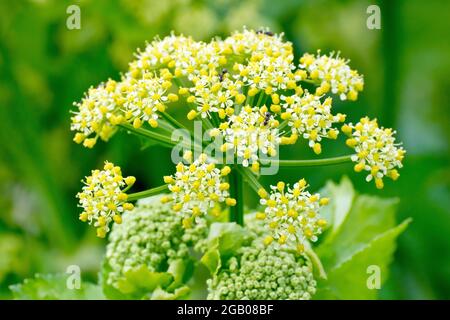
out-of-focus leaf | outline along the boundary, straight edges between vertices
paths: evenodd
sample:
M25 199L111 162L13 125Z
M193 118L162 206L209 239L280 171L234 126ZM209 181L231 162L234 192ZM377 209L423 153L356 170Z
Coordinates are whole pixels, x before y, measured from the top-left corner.
M63 274L45 275L37 274L34 278L26 279L23 283L10 286L14 299L29 300L29 299L36 300L82 300L80 299L89 300L97 300L105 298L103 294L100 286L90 283L81 283L80 289L72 288L74 289L69 289L67 282L69 275Z
M131 299L131 296L128 296L124 294L114 287L107 283L107 278L110 271L111 273L111 268L110 266L105 259L102 264L102 268L99 277L100 286L101 286L103 290L103 294L104 294L106 298L114 300L124 300Z
M235 223L228 223L216 222L211 224L210 230L207 243L208 249L201 259L201 261L209 270L214 275L222 265L222 261L227 259L231 256L242 246L250 241L250 235L243 227Z

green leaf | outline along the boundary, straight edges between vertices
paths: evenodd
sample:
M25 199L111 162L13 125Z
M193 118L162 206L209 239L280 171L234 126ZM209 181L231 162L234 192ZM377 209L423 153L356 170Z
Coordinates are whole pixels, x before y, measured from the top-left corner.
M187 282L193 273L194 267L194 261L189 259L178 259L171 262L168 268L167 272L173 276L173 281L168 288L169 292Z
M208 269L213 276L217 273L221 266L221 259L220 254L218 249L211 248L205 253L201 259L201 261Z
M358 195L355 199L348 215L344 222L340 227L338 232L333 237L332 241L328 240L324 241L316 250L322 261L326 269L331 266L335 266L347 260L358 251L362 248L376 236L395 226L395 213L397 208L398 199L382 199L377 197L364 195Z
M220 222L216 222L211 224L210 230L207 243L208 249L201 259L201 261L209 270L212 274L216 274L222 265L222 261L224 261L235 254L238 249L242 246L249 243L251 239L248 232L241 226L233 222L222 223Z
M321 191L322 195L330 198L330 204L322 209L321 215L329 222L331 229L327 235L326 241L332 241L334 237L344 222L351 208L355 196L355 192L352 183L348 177L344 176L341 180L340 184L336 184L330 180Z
M117 284L117 287L119 291L125 294L129 294L140 298L146 294L153 291L158 287L165 288L171 284L173 280L173 276L169 273L165 272L153 272L149 270L147 266L142 265L138 267L131 269L124 273L124 278L120 279Z
M210 231L208 238L208 247L213 249L217 248L219 252L221 257L228 257L232 255L243 245L247 243L251 240L247 231L243 227L239 225L234 222L230 223L215 223L211 224Z
M159 287L155 289L151 295L150 299L153 300L172 300L183 299L187 297L190 293L190 289L188 286L184 286L177 289L175 289L173 293L168 292L164 290Z
M65 274L50 274L46 275L38 274L33 278L25 279L23 283L10 286L14 299L29 300L96 300L105 299L100 286L91 283L81 282L81 285L79 289L73 288L74 289L69 289L67 282L69 275Z
M116 300L123 300L132 299L132 297L124 294L114 287L108 284L107 282L108 274L112 271L111 268L106 259L105 259L102 264L102 268L100 274L99 273L100 286L101 286L103 290L103 294L109 299Z
M345 261L328 270L328 281L319 281L318 291L314 299L376 299L378 294L377 288L370 290L368 282L370 281L371 273L368 268L371 266L378 268L380 277L380 284L384 283L388 275L388 267L392 260L396 245L396 239L406 228L411 221L409 218L399 225L377 236L371 241L361 248Z
M367 268L372 265L378 266L382 274L380 284L384 282L387 276L387 268L392 259L396 244L396 239L400 233L404 231L410 220L404 222L396 227L395 215L398 203L398 199L385 199L373 196L363 195L355 195L350 182L347 178L343 178L339 186L329 182L323 192L332 199L327 219L332 222L328 233L324 241L314 248L328 276L328 280L319 280L318 292L314 298L323 299L372 299L377 297L378 291L368 289L366 282L370 276L367 272Z

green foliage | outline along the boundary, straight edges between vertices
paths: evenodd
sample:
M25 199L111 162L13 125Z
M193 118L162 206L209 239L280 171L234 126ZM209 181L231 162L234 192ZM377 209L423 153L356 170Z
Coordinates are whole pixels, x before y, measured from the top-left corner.
M79 289L68 289L67 282L68 275L63 274L47 275L38 274L33 278L25 279L23 283L10 286L14 299L27 300L79 300L83 299L88 300L95 300L104 299L101 287L91 283L82 282Z
M330 181L322 192L332 199L327 214L332 224L325 236L325 238L315 249L322 263L327 274L327 280L319 280L318 292L315 299L376 299L379 290L368 289L367 282L369 275L367 271L368 267L373 265L379 267L381 278L381 284L385 282L388 276L388 267L391 263L396 246L396 239L406 228L411 220L406 220L399 225L395 226L395 217L398 201L394 199L383 199L378 197L355 194L351 182L344 177L339 185Z

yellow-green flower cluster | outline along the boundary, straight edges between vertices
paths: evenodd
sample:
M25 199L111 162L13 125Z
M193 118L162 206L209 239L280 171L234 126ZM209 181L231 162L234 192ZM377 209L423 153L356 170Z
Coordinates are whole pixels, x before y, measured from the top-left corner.
M186 218L183 222L186 227L190 227L197 217L204 215L210 209L214 208L217 204L224 203L229 206L235 206L236 200L229 197L229 185L224 178L230 173L231 169L227 166L220 169L213 163L208 161L206 154L201 154L198 159L187 165L181 162L177 164L175 174L171 176L164 176L164 182L169 184L169 189L172 193L171 196L164 197L161 201L173 201L172 209L176 212L180 212Z
M302 56L299 67L306 70L308 73L308 78L311 80L316 81L320 84L315 93L320 96L330 91L334 94L338 94L341 100L356 100L359 92L363 90L364 82L363 78L356 70L352 70L348 65L349 61L339 57L339 54L331 53L329 56L320 54L320 51L315 55L307 53Z
M337 139L339 131L333 128L333 124L345 121L345 115L341 114L333 115L331 112L331 107L332 100L329 96L324 102L321 102L320 97L306 92L302 97L297 95L287 96L282 95L280 98L280 103L284 111L281 115L281 117L288 120L288 123L294 136L299 135L308 140L310 146L316 154L320 154L322 150L320 142L323 138ZM292 136L283 141L283 143L289 143L288 139L292 139Z
M306 241L317 242L317 237L326 225L326 220L322 218L319 213L320 208L328 203L328 198L320 198L320 194L312 194L306 190L307 185L306 180L302 179L290 187L286 186L284 182L278 182L276 186L271 186L270 194L262 188L259 192L260 198L260 204L265 207L264 211L257 214L256 218L265 220L272 231L272 235L266 237L265 242L267 245L276 240L279 245L287 245L295 248L300 252L304 251Z
M101 84L96 88L90 88L87 94L81 103L73 104L79 109L73 112L71 130L76 131L74 141L78 143L83 143L84 147L92 148L100 137L103 141L108 141L110 137L114 134L118 125L126 122L132 123L135 128L139 128L144 122L148 122L151 127L158 127L158 113L164 112L167 104L178 100L178 95L168 92L172 85L172 82L161 77L157 77L154 73L145 73L142 78L137 79L129 77L124 78L119 82L112 80L108 80L105 84Z
M249 94L256 93L260 90L270 94L277 89L292 89L296 87L295 82L299 80L292 71L296 68L293 63L294 58L292 44L282 40L282 34L276 35L266 31L255 32L252 30L246 30L242 33L236 33L225 41L225 48L230 49L237 55L246 55L248 60L243 63L237 61L233 66L233 70L237 73L233 76L249 85Z
M256 171L260 168L258 160L261 155L268 155L272 157L276 155L280 141L279 133L277 128L279 123L268 110L264 105L262 108L245 106L238 115L233 115L229 117L229 121L221 124L218 131L212 130L213 135L220 131L224 139L224 143L222 147L223 152L229 149L234 149L236 155L244 167L248 167L250 163Z
M133 204L126 202L128 197L126 190L133 185L136 179L133 176L123 177L120 167L116 166L110 162L105 162L103 170L93 170L91 176L86 177L82 191L77 194L77 198L79 198L79 205L84 211L80 214L79 219L84 222L94 225L97 229L97 236L103 238L110 229L109 225L113 221L119 225L122 221L121 215L124 211L133 209Z
M78 143L83 143L84 147L93 148L99 136L102 140L106 141L114 134L116 125L124 120L123 112L117 107L124 101L121 93L117 91L117 83L113 80L109 80L104 84L100 84L97 88L91 87L88 91L84 99L79 103L74 104L79 111L73 112L71 130L76 131L74 141Z
M386 176L395 181L399 176L397 169L402 167L402 161L406 152L395 140L395 131L389 128L379 127L376 119L371 120L367 117L361 119L358 123L354 125L350 123L343 126L342 131L349 136L346 142L347 145L355 150L356 154L352 156L352 161L357 163L354 168L355 172L360 172L364 170L369 172L366 178L368 182L374 180L377 188L382 189L384 185L383 178Z

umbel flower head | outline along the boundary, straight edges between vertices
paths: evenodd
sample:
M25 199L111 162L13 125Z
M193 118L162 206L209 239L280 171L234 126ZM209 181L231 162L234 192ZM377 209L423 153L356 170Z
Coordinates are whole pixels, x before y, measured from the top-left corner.
M329 56L320 54L319 50L316 56L308 53L307 53L302 56L299 67L306 70L308 73L308 79L316 81L320 84L316 91L316 95L322 95L330 91L334 94L338 94L341 100L356 100L358 96L358 92L362 91L364 84L363 77L359 75L357 71L351 69L348 65L348 60L340 58L338 54L331 53Z
M76 131L74 141L78 143L83 143L84 147L92 148L99 137L107 142L116 130L115 126L124 120L123 111L118 106L123 102L123 98L121 92L117 90L117 83L113 80L109 80L104 84L100 84L97 88L91 87L83 100L79 103L74 103L78 110L73 112L71 130Z
M283 121L288 121L290 130L283 131L268 143L256 148L263 153L274 153L278 144L294 144L299 137L306 138L316 154L322 152L320 140L324 138L336 139L337 131L331 127L345 116L331 114L331 99L319 100L329 91L354 100L363 86L363 78L350 69L346 61L336 56L304 55L299 66L294 65L293 45L283 39L283 34L275 34L266 29L256 31L244 28L242 32L236 32L223 40L216 38L208 43L195 41L190 37L171 35L162 39L157 38L136 54L137 59L130 63L129 69L118 82L111 80L95 88L91 88L82 102L74 104L77 108L72 119L72 130L77 132L74 141L93 148L99 137L106 141L115 133L118 125L132 124L136 128L147 125L154 129L160 123L162 114L166 113L168 104L175 103L182 97L183 104L190 107L186 112L188 120L206 119L225 135L226 142L235 141L235 134L245 132L255 126L255 132L272 137L272 130ZM238 146L234 151L237 157L250 156L242 161L245 166L252 164L255 171L258 167L257 151ZM313 95L302 89L301 81L321 82L321 86ZM245 121L236 121L241 118Z
M77 194L77 198L79 198L79 206L84 209L78 218L82 221L94 225L97 229L97 236L103 238L110 229L109 225L112 221L118 224L122 223L122 215L124 211L133 209L133 204L126 202L128 197L125 191L134 184L135 178L131 176L123 177L120 167L116 166L110 162L105 162L103 170L93 170L91 176L86 177L82 191Z
M316 154L320 154L322 150L320 142L324 138L336 139L339 132L337 129L332 128L334 123L345 121L345 116L341 114L333 115L331 112L331 107L332 99L329 97L322 103L319 96L306 92L303 96L294 95L292 96L281 96L281 104L283 111L281 117L288 120L288 123L295 138L299 135L308 140L310 146ZM284 139L293 139L292 136Z
M217 168L213 162L208 162L207 154L201 154L198 159L187 165L181 162L177 164L175 174L171 176L165 176L164 181L169 184L169 189L172 193L171 196L167 196L162 199L163 202L173 201L172 209L176 212L180 212L185 218L183 221L185 227L190 227L197 217L204 215L207 211L220 203L224 203L229 206L235 206L236 200L229 197L229 184L223 179L230 173L230 169L227 165L221 169ZM185 156L186 160L189 157Z
M128 270L145 265L150 272L166 272L171 263L178 260L185 260L189 258L191 248L200 250L207 233L206 220L200 219L192 228L186 229L182 227L182 217L173 212L170 205L161 203L159 195L141 200L137 203L136 208L123 214L123 223L119 225L114 225L110 234L105 259L110 268L106 278L107 284L115 287Z
M356 162L354 169L357 173L364 170L370 173L365 177L368 182L374 180L377 188L380 189L384 187L383 178L386 176L394 180L398 179L399 175L397 168L402 168L402 161L406 152L399 144L395 142L394 131L389 128L379 127L376 119L371 120L367 117L361 119L358 123L354 125L350 123L343 126L341 130L349 136L346 142L347 145L355 150L356 154L352 156L352 161Z
M309 300L316 291L316 282L313 277L312 267L311 262L304 257L284 248L268 247L255 240L251 246L242 247L237 256L230 258L217 274L207 281L208 287L208 300Z
M267 236L264 241L267 245L271 244L274 240L280 245L285 245L296 248L299 253L304 251L306 241L317 242L317 235L321 233L326 224L326 220L320 217L319 213L320 207L328 204L328 198L320 198L320 194L312 194L306 190L307 184L305 180L301 179L291 187L286 186L284 182L278 182L276 186L271 186L271 190L270 194L261 188L259 193L261 197L260 204L266 207L264 211L257 214L256 217L266 221L271 231L271 235Z

